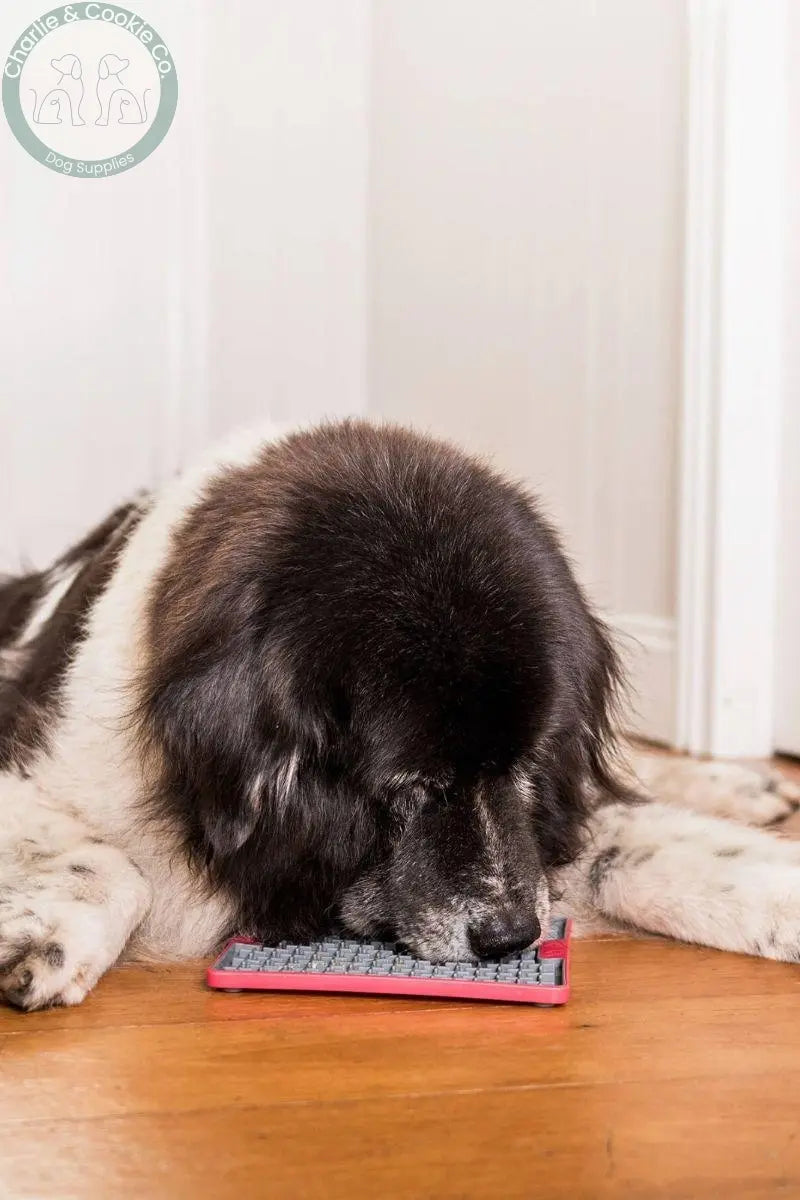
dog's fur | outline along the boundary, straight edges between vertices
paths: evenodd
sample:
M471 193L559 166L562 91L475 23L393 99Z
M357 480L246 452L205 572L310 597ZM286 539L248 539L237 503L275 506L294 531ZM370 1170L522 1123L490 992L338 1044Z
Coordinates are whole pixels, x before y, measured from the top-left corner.
M303 939L336 928L399 939L418 953L436 959L498 954L536 941L552 903L588 923L623 923L735 950L797 960L800 913L800 846L717 819L642 800L636 782L616 763L613 717L618 670L611 639L579 590L551 528L524 492L448 446L397 429L350 422L280 439L247 437L175 483L120 510L46 572L5 582L0 593L0 992L23 1009L78 1002L120 955L160 960L207 954L234 930L266 939ZM643 762L666 799L760 824L785 816L796 800L788 787L746 771L694 764L688 769L675 759L670 767Z

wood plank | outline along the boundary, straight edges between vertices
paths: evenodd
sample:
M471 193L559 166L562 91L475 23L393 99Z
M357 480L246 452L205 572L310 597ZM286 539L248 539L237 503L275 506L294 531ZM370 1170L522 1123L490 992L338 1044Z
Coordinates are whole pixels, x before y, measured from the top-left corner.
M211 991L203 985L205 962L172 966L126 966L110 972L80 1007L24 1015L0 1005L0 1043L4 1036L37 1032L205 1022L281 1021L290 1016L337 1020L346 1014L373 1013L378 1006L384 1013L408 1013L452 1007L448 1002L386 998L257 993L232 995ZM589 1003L600 996L605 1004L616 1000L669 998L680 999L686 995L689 978L693 996L799 994L800 974L795 966L770 962L672 942L656 938L600 938L575 941L573 948L574 999L564 1011L574 1016L576 1003ZM498 1011L480 1006L479 1012Z
M197 1196L319 1200L367 1197L513 1200L545 1195L550 1200L615 1197L684 1200L724 1196L729 1200L800 1195L800 1160L796 1102L800 1073L784 1074L779 1087L766 1075L735 1080L668 1081L457 1094L449 1096L385 1097L363 1101L252 1107L92 1120L47 1121L5 1130L0 1140L0 1173L6 1197L27 1198L190 1200ZM216 1090L211 1075L206 1089Z
M5 1017L3 1027L22 1031L0 1036L0 1123L59 1118L68 1096L70 1117L85 1119L132 1113L176 1113L215 1107L247 1108L254 1103L291 1104L435 1093L698 1078L728 1080L800 1069L800 972L798 968L655 942L587 944L578 951L580 978L587 979L586 960L594 957L599 970L590 987L585 981L572 1002L562 1010L449 1003L439 1005L303 996L295 1009L289 996L212 996L186 989L186 1002L219 1003L218 1016L176 1023L89 1027L58 1025L58 1011L35 1018ZM713 982L717 995L690 995L693 967L706 990Z

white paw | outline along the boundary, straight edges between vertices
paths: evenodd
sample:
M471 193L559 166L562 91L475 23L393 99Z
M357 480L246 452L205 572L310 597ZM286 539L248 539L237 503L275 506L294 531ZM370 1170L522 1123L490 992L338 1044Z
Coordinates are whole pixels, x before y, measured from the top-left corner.
M703 814L726 818L743 824L765 826L780 822L800 807L800 786L783 778L778 772L719 761L699 761L685 758L643 755L636 758L636 771L645 786L658 800Z
M760 771L756 769L728 763L701 764L708 769L707 786L717 804L715 808L718 814L743 823L759 826L769 825L783 820L800 807L800 787L771 770Z
M760 883L759 895L753 896L749 911L742 919L744 926L750 925L752 932L752 943L747 948L748 952L764 957L792 963L800 963L800 871L795 865L771 864L766 869Z
M83 952L75 930L70 930L70 918L81 915L68 912L78 902L66 902L61 920L50 912L45 919L25 902L35 902L32 896L25 897L23 893L12 893L10 898L0 901L0 993L7 1002L26 1011L46 1007L77 1004L82 1000L103 969L102 965L94 970L90 953Z
M107 969L117 960L129 937L146 910L150 899L150 885L126 856L112 847L93 840L54 855L27 838L0 865L0 997L24 1010L79 1003Z

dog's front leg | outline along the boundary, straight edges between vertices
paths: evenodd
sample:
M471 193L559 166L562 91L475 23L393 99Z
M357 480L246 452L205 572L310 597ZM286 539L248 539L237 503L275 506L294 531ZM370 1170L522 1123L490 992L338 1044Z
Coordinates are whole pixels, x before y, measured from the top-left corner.
M150 905L152 888L126 854L94 836L78 819L48 806L28 781L4 777L0 779L0 806L7 825L0 835L0 993L9 1003L26 1010L79 1003L102 975L118 959L135 928L140 924Z
M555 891L563 896L559 907L576 916L578 925L596 926L598 915L615 923L717 948L790 961L800 961L800 844L724 820L696 815L653 802L634 806L615 804L601 808L595 816L589 845L577 862L559 873L553 881Z

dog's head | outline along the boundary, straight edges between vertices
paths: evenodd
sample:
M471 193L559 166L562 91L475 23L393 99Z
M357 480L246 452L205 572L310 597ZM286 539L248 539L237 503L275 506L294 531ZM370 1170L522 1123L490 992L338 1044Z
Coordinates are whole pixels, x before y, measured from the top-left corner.
M103 80L107 79L111 76L118 76L125 69L129 66L130 60L126 58L122 58L112 53L102 55L99 61L98 70L99 79Z
M82 72L80 59L74 54L68 53L59 58L55 58L51 60L51 66L61 73L63 76L68 75L74 80L80 79Z
M586 605L549 527L523 492L450 448L397 430L347 423L264 448L252 465L221 474L183 524L152 600L149 662L139 709L148 749L162 767L157 804L167 803L188 849L236 899L243 928L262 937L307 937L339 923L354 933L394 937L433 959L499 954L534 942L549 915L548 871L575 856L592 792L618 788L605 759L616 664L607 636Z

